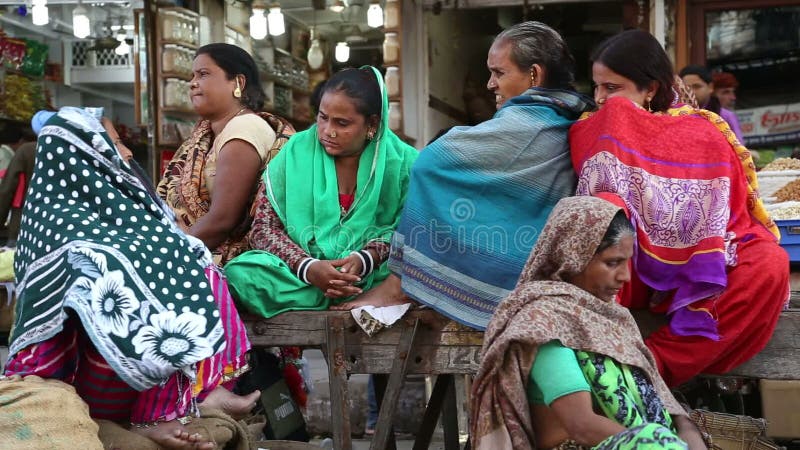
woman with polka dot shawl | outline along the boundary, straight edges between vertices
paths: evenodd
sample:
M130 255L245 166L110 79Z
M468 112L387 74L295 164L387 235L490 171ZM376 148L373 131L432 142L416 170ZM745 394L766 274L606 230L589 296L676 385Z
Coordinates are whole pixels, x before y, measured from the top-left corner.
M174 218L118 153L102 124L81 108L63 108L46 121L39 134L36 163L24 212L15 265L18 299L6 374L32 375L58 379L74 385L95 418L132 422L134 430L154 439L165 448L214 448L183 429L183 425L209 392L193 393L194 385L216 386L223 381L222 368L228 365L243 369L249 344L223 279L217 272L204 243L181 232L174 223Z

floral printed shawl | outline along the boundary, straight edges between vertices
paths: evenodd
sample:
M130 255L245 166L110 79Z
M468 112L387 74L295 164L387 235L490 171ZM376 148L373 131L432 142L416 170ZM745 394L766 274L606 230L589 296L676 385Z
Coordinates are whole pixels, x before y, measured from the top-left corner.
M211 158L211 150L214 139L210 121L204 119L196 125L190 138L182 144L170 162L157 188L158 194L175 213L181 224L190 229L201 217L209 212L211 197L205 181L204 171ZM252 222L252 215L248 214L225 242L212 251L221 266L234 257L250 249L246 237ZM263 118L276 133L276 139L267 155L259 172L260 174L268 163L295 132L294 127L286 120L278 116L262 112L257 115ZM250 204L252 204L259 184L255 184L253 188Z
M203 269L212 263L210 254L200 240L184 235L174 224L174 218L158 199L152 197L128 164L121 159L99 121L79 108L62 108L42 129L39 136L36 163L25 206L15 265L19 293L10 355L59 334L70 311L78 316L87 335L118 375L133 388L142 391L157 385L179 369L193 379L196 372L196 363L217 353L224 344L220 315Z
M514 290L498 307L485 333L481 365L473 385L471 400L471 431L476 449L535 449L535 439L526 388L531 368L536 356L538 346L557 338L565 347L608 356L620 363L640 368L653 384L667 411L674 415L686 415L659 375L654 358L643 342L636 323L627 309L613 302L606 302L565 281L585 268L593 256L613 217L621 209L603 200L591 197L568 197L560 201L552 212Z

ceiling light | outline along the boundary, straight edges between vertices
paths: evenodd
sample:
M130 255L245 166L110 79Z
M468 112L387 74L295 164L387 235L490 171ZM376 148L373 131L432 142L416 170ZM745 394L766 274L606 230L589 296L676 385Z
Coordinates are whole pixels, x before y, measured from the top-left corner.
M88 37L91 32L91 25L87 10L79 3L78 6L74 9L72 14L73 24L73 32L76 37L82 39Z
M383 26L383 11L380 5L379 0L374 0L376 1L371 2L367 12L367 23L369 27L376 28Z
M335 48L335 59L339 62L345 63L349 60L350 52L350 48L346 42L338 42Z
M324 62L324 53L319 40L315 35L314 28L311 31L311 44L307 54L307 59L310 69L317 70L321 68Z
M262 4L253 3L252 15L249 20L250 22L250 34L253 39L260 40L265 38L267 34L267 19L264 14L266 12Z
M343 0L335 0L333 4L329 7L330 10L337 13L341 13L345 8L346 6Z
M46 5L46 0L34 0L32 10L32 21L33 25L40 26L47 25L49 22L49 16L48 9Z
M285 33L285 28L284 17L281 11L280 5L277 3L271 4L270 11L267 17L269 26L269 34L273 36L277 36L281 35Z

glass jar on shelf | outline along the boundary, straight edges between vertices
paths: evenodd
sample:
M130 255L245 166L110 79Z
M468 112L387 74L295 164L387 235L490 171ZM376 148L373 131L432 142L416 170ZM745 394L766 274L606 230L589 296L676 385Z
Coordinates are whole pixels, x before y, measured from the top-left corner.
M392 101L394 102L389 102L389 128L393 131L397 131L400 129L402 121L402 112L400 102L396 102Z
M396 0L386 0L384 11L384 29L395 29L399 27L400 21L400 2Z
M390 66L386 68L385 81L386 91L389 98L393 98L400 95L400 72L398 67L394 66Z
M173 12L169 11L165 11L161 13L162 15L161 23L162 27L162 39L167 40L175 40L174 32L175 30L175 25L177 18Z
M383 44L383 56L384 64L389 65L398 64L400 59L400 44L397 33L391 32L385 34L385 38Z
M182 52L177 45L171 44L166 44L163 46L162 57L162 72L169 72L178 73L182 71Z

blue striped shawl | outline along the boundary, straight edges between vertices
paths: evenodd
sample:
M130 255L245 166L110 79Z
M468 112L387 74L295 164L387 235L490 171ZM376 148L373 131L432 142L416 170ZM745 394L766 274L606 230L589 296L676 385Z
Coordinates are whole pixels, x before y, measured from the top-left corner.
M403 291L414 299L467 326L484 330L497 304L513 289L532 248L551 210L560 199L574 194L576 182L570 159L567 135L570 125L593 104L590 100L572 92L541 89L531 89L507 102L492 119L474 127L456 127L424 149L412 169L408 195L400 223L393 237L390 269L401 278Z

